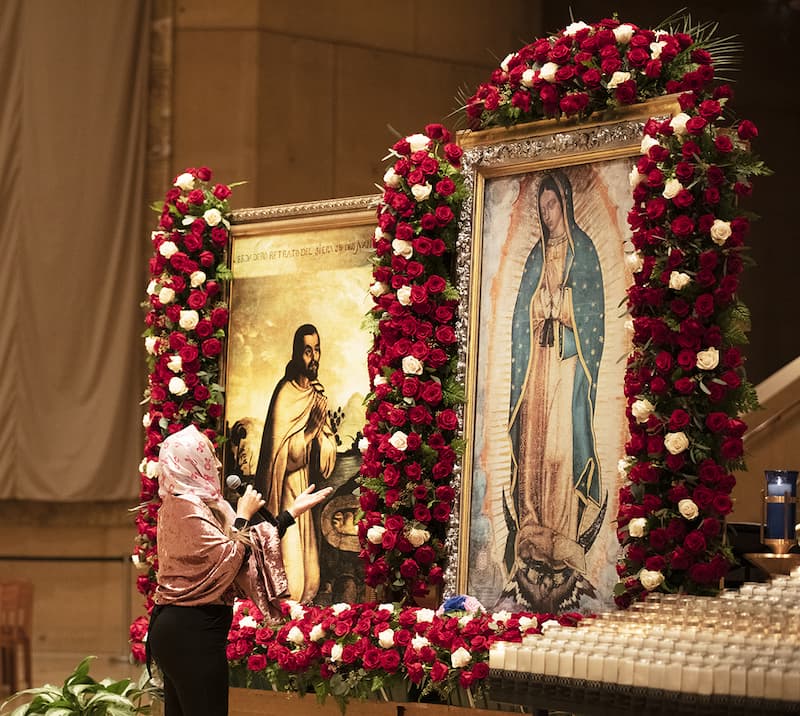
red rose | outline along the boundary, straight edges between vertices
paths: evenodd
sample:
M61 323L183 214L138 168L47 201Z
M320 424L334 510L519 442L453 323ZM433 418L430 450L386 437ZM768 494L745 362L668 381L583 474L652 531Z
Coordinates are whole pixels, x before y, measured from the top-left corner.
M726 135L722 134L717 136L714 141L714 145L717 150L721 153L730 153L733 149L733 144L730 138Z
M195 290L190 292L187 303L188 303L189 307L195 310L199 310L205 306L207 299L206 295L203 291Z
M439 404L442 399L442 392L441 385L439 382L431 380L424 383L420 394L420 398L429 404L434 406Z
M199 257L199 261L202 266L207 268L213 266L215 262L215 258L213 252L206 250L201 253Z
M455 411L451 409L447 409L438 413L436 417L436 421L439 428L443 430L455 430L458 426L458 417Z
M708 124L707 120L699 116L695 116L686 121L686 129L689 134L697 135L702 133L704 129Z
M680 215L671 221L670 228L675 237L683 238L689 236L694 231L695 225L694 221L688 216L684 215Z
M748 140L758 137L758 130L755 124L749 120L743 120L739 125L737 129L737 133L740 139L747 141Z
M444 148L444 154L448 161L454 166L460 166L460 160L463 154L463 150L458 145L452 144L446 144Z
M217 338L210 338L202 342L202 354L208 357L213 357L219 355L222 349L222 344Z
M212 326L210 321L206 318L204 318L197 322L197 324L194 328L195 333L202 338L208 338L214 331L214 326Z
M698 554L706 550L707 545L705 537L701 531L697 530L694 530L687 534L684 542L684 546L689 553Z
M265 654L251 654L248 658L247 662L247 666L248 670L253 671L261 671L265 669L267 664L267 659Z

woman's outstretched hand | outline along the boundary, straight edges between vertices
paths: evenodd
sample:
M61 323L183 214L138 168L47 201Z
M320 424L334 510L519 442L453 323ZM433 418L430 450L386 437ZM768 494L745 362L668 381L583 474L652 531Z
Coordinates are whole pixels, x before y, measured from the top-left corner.
M326 499L333 491L333 487L328 487L324 488L318 492L314 492L316 486L312 485L296 497L289 511L293 518L297 517Z

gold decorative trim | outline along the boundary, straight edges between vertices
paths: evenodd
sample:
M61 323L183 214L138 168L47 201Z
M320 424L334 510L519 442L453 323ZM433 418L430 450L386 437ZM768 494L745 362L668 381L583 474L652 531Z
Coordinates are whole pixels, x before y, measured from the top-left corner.
M244 224L302 217L359 212L376 209L382 196L377 194L307 202L234 210L232 214L232 224Z

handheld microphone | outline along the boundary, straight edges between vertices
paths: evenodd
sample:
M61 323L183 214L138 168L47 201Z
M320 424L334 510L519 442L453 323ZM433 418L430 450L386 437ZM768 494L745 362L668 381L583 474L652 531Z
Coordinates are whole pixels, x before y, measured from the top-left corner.
M253 525L266 521L272 524L276 523L275 517L263 506L251 517L249 523ZM226 483L227 487L241 495L245 494L246 486L238 475L230 475L226 477Z

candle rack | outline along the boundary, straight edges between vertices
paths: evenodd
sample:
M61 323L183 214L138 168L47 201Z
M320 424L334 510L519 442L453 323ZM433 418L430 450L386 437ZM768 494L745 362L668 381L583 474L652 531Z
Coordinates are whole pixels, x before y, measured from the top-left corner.
M796 508L798 500L796 495L798 471L784 470L766 470L765 474L766 482L766 490L761 489L762 509L762 515L760 531L761 542L771 549L773 553L780 555L787 554L797 543L795 530Z

